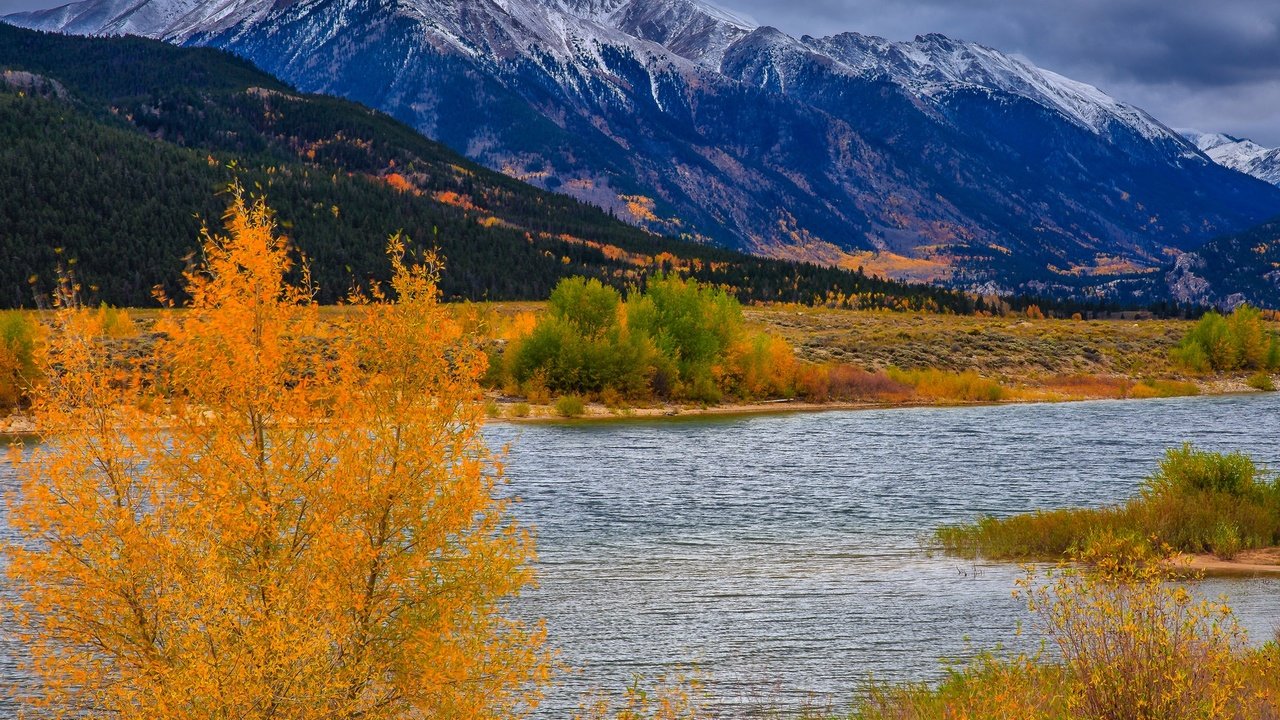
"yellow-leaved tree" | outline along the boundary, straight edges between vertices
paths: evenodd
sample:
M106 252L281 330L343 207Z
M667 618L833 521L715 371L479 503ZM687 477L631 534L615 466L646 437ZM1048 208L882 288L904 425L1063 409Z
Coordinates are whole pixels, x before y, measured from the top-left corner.
M186 276L190 308L172 311L160 327L154 353L136 363L105 340L98 313L62 308L43 351L47 381L35 400L43 443L18 460L22 488L10 501L11 521L22 538L7 547L9 579L16 596L9 609L35 681L22 695L43 714L148 719L518 718L535 704L551 667L542 629L509 619L506 603L531 582L531 537L513 523L494 491L502 472L479 436L483 415L477 383L485 358L437 300L435 263L408 264L400 238L391 239L392 290L374 292L331 320L322 318L305 283L288 282L294 263L269 209L234 186L224 234L204 233L202 264Z

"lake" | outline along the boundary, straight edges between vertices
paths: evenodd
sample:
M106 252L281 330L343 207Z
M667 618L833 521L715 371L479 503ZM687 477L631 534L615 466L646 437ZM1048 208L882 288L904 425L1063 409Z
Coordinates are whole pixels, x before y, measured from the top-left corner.
M1014 630L1029 617L1010 595L1017 567L976 563L926 553L922 542L937 525L1045 508L1114 503L1132 495L1166 448L1189 440L1205 448L1246 450L1273 467L1280 467L1280 394L1161 400L859 411L562 424L492 425L485 433L492 444L510 444L507 472L519 520L537 527L541 586L518 600L514 612L529 618L544 617L563 661L582 671L564 676L539 713L539 718L566 718L587 690L620 690L633 676L696 668L731 718L811 703L844 705L870 676L888 680L938 679L946 658L963 659L999 645L1026 648ZM1280 621L1280 580L1210 580L1199 591L1227 595L1255 637L1270 636ZM0 677L12 679L14 648L0 637ZM0 455L0 487L13 488L13 470Z
M979 564L926 553L921 542L938 524L1065 506L1098 506L1131 497L1166 448L1188 441L1212 450L1246 450L1271 467L1280 467L1280 393L1163 400L857 411L722 418L491 426L486 432L492 443L511 445L506 467L519 518L537 527L542 586L519 601L519 614L547 618L550 634L568 664L583 669L552 691L541 717L564 717L587 689L619 690L632 677L694 667L734 715L811 703L845 705L868 678L927 681L943 674L943 661L999 646L1026 648L1015 629L1030 618L1010 593L1019 568L1001 564ZM1208 595L1226 594L1255 638L1268 637L1280 623L1280 580L1212 580L1199 586Z

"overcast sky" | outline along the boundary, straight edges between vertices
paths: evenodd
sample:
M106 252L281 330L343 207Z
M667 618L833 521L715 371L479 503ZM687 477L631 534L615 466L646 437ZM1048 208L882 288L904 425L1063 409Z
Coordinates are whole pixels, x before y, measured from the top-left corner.
M1270 146L1280 146L1280 0L787 0L717 0L718 4L798 36L802 34L822 35L851 30L902 41L927 32L939 32L1027 57L1038 65L1095 85L1118 98L1143 107L1167 125L1244 136ZM0 0L0 14L63 4L62 0Z

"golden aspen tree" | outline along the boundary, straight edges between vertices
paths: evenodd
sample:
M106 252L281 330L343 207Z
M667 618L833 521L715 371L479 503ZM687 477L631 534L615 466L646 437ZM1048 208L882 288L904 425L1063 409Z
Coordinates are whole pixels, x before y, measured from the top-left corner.
M41 715L168 719L510 718L534 707L551 668L543 630L508 618L507 603L531 582L532 540L510 518L494 491L502 470L479 436L484 412L477 385L486 359L437 299L435 263L409 264L398 236L388 246L395 279L330 320L322 319L306 284L286 280L298 269L265 204L234 187L224 235L204 233L202 264L186 275L189 309L172 311L160 326L154 354L140 363L114 356L95 312L62 308L44 351L47 381L35 402L44 442L17 460L22 488L10 501L11 521L22 537L7 548L9 579L16 597L8 607L36 683L22 695Z

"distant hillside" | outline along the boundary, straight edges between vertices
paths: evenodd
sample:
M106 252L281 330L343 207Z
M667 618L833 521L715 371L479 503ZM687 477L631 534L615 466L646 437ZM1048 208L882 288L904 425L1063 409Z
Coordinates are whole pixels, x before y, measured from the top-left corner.
M1231 308L1246 302L1259 307L1280 309L1280 216L1255 228L1213 239L1194 252L1181 255L1170 269L1161 275L1168 295L1173 301Z
M868 307L934 308L965 312L974 308L973 299L941 289L883 281L854 272L765 259L653 235L619 221L599 209L482 168L389 117L348 101L298 92L242 60L212 49L185 49L138 38L90 39L38 33L0 24L0 268L0 306L29 306L50 289L58 267L72 268L92 299L120 305L151 305L154 285L174 293L187 256L195 250L202 219L215 226L226 201L218 194L235 174L256 192L265 192L286 230L310 259L322 302L337 300L354 284L387 274L383 249L387 235L401 228L420 245L438 244L448 262L442 289L449 299L544 299L559 277L576 274L598 277L616 286L634 284L656 268L680 268L703 280L731 286L743 300L811 302L831 298Z

